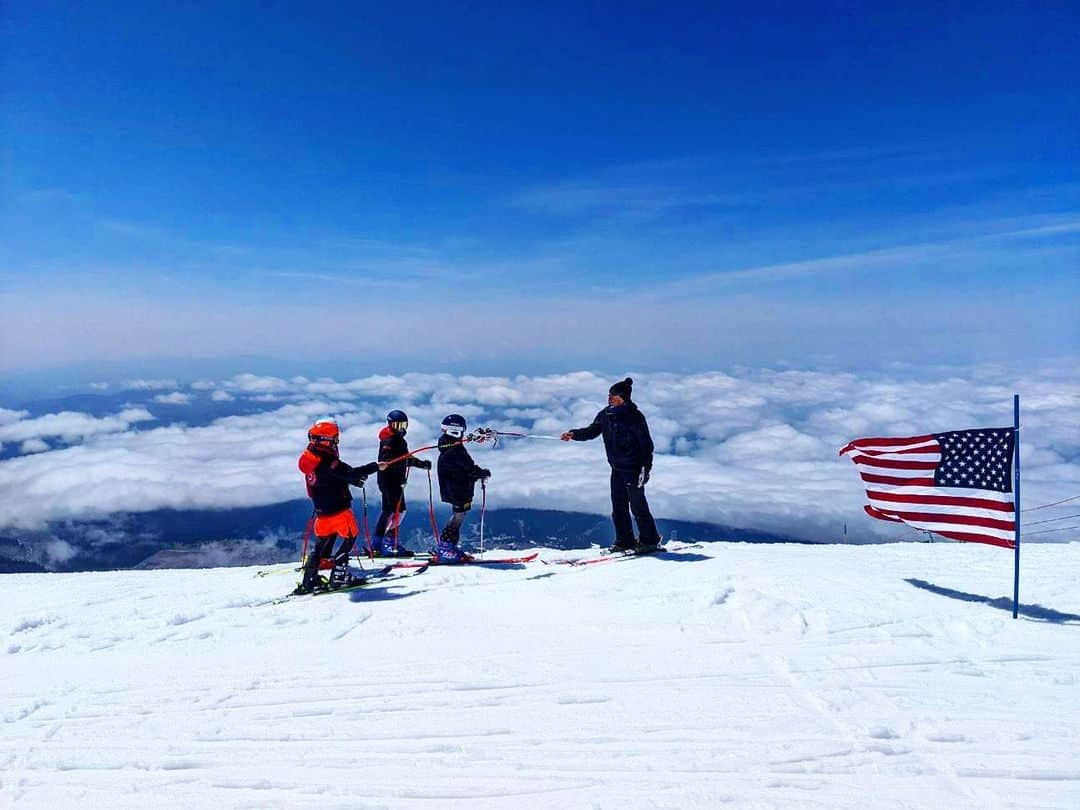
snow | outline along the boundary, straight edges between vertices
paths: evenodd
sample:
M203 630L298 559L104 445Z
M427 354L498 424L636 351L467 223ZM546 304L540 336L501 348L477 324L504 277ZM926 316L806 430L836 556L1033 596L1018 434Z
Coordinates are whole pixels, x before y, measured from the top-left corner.
M984 546L909 544L849 547L715 543L675 556L632 559L581 568L541 563L505 568L437 568L382 588L268 604L294 584L290 575L255 577L253 568L5 575L0 592L3 685L0 701L0 805L21 808L598 808L835 807L1080 808L1080 591L1080 544L1025 546L1020 620L1011 619L1012 553ZM552 561L569 553L545 549L541 559Z

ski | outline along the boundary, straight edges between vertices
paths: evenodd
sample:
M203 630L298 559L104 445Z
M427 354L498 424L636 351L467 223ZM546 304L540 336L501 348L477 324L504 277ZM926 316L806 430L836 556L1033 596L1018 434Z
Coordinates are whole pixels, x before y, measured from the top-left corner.
M634 549L622 551L614 551L610 549L605 549L595 556L582 558L568 558L549 561L553 564L563 564L578 567L665 553L677 553L689 549L702 547L700 543L688 543L690 544L663 545L641 550Z
M394 581L415 576L422 573L426 570L427 564L406 572L395 572L392 565L367 573L353 584L333 589L320 589L307 594L289 594L270 600L269 604L281 604L285 602L303 598L345 593L371 586Z
M496 564L525 564L536 560L539 555L539 551L535 551L528 554L519 556L497 557L473 557L456 561L440 561L438 558L432 557L429 564L442 566L461 565Z
M416 569L426 567L434 562L430 557L419 560L413 559L404 559L400 562L390 564L390 567L394 569Z
M424 562L429 561L432 557L431 552L417 552L410 556L402 556L390 554L389 555L375 554L370 556L366 555L368 559L376 561L386 561L399 560L405 562Z
M256 571L254 575L256 578L260 578L277 575L300 572L302 568L298 566L293 566L286 568L264 569Z
M299 573L303 571L303 566L292 565L288 567L280 567L269 569L262 569L255 572L254 577L260 578L291 573ZM429 558L429 555L419 555L413 558L376 556L373 558L364 555L358 559L363 559L381 562L383 567L391 565L385 561L393 559L410 560L416 560L421 563ZM329 560L324 560L319 570L326 571L331 570L332 566ZM420 567L418 565L410 567Z

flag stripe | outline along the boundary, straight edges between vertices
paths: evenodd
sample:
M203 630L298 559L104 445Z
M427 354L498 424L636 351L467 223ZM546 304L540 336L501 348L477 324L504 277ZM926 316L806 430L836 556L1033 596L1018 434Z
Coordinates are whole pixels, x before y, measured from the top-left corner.
M895 503L938 504L945 506L952 506L978 508L1013 513L1014 509L1011 500L1007 502L992 500L985 498L949 496L945 495L924 495L913 493L886 492L874 490L867 490L867 496L873 500L886 501Z
M1012 513L1005 514L986 509L975 509L964 507L953 507L907 503L901 504L878 501L870 498L870 505L883 512L897 514L905 512L914 513L921 513L925 515L950 515L962 520L973 519L982 519L994 521L1003 521L1009 524L1011 530L1015 525Z
M891 476L886 476L862 473L861 477L864 482L875 484L887 484L906 485L934 487L934 478L906 478Z
M893 455L899 456L913 454L919 454L934 458L940 458L940 446L936 443L930 443L917 445L901 449L890 449L876 450L860 448L861 453L868 456Z
M997 503L1013 503L1012 494L983 490L975 490L964 487L947 487L930 484L926 486L898 485L891 487L886 487L884 491L898 493L910 493L916 495L940 495L956 497L976 497Z
M853 449L861 449L871 447L896 447L921 443L927 443L936 437L932 434L913 437L899 438L886 438L882 437L857 439L851 442L840 451L841 456Z
M939 531L938 534L951 540L958 540L962 543L985 543L988 545L997 545L1004 549L1016 549L1016 541L1011 538L1005 539L983 535L973 535L966 531Z
M984 537L1005 540L1011 540L1014 536L1014 531L988 527L982 527L942 522L931 519L917 520L900 518L895 512L884 512L891 519L898 520L917 529L942 534L962 532L973 537Z
M888 521L897 522L903 522L901 519L891 516L887 513L883 512L871 505L864 505L864 511L872 517Z
M916 523L931 522L994 529L1010 532L1015 532L1015 523L1010 521L973 515L962 515L945 513L890 510L878 510L909 523Z
M930 461L904 460L878 458L861 455L852 457L852 460L858 465L862 465L892 469L933 470L937 468L939 460Z

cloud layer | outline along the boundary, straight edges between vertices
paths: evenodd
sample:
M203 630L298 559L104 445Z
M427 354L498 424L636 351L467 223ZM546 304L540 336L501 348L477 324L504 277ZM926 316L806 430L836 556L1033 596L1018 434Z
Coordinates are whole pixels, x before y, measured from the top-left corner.
M389 408L404 408L409 414L411 447L432 443L445 413L461 412L471 424L548 436L589 423L603 403L611 380L591 372L541 376L489 377L430 374L379 375L350 380L281 378L248 374L175 387L167 398L146 386L148 403L102 418L67 412L30 418L24 411L0 411L0 440L23 443L25 455L0 461L0 528L33 530L55 521L96 518L123 511L259 506L304 497L303 483L295 465L311 421L332 414L343 425L342 456L360 464L374 459L378 432ZM1010 424L1012 391L1022 394L1024 506L1038 505L1080 493L1080 440L1076 427L1080 388L1070 365L1018 379L993 368L957 372L898 371L894 376L871 378L813 371L746 370L697 374L635 374L635 399L648 417L658 451L649 496L657 516L758 528L801 539L830 541L848 537L912 537L910 530L866 519L858 475L836 450L852 438ZM584 511L602 514L608 512L608 472L601 443L564 443L549 439L504 439L497 448L473 447L476 460L494 471L488 505ZM186 405L205 407L238 400L259 404L259 413L221 417L197 426L151 422L155 418L179 419ZM423 497L422 471L413 471L415 498ZM49 449L44 440L59 437L69 446ZM154 413L155 399L168 403L166 412Z

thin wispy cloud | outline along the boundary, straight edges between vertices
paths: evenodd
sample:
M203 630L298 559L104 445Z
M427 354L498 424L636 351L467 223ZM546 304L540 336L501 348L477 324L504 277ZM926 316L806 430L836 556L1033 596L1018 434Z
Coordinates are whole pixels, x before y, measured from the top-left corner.
M650 295L676 294L686 295L704 292L709 288L746 282L775 282L799 278L814 277L834 272L853 271L871 273L889 268L934 260L939 261L964 257L970 260L974 251L987 244L1024 240L1034 240L1069 235L1080 232L1080 220L1070 220L1059 224L986 233L939 241L919 243L857 253L696 275L651 291ZM1057 245L1049 245L1050 249L1057 249Z

